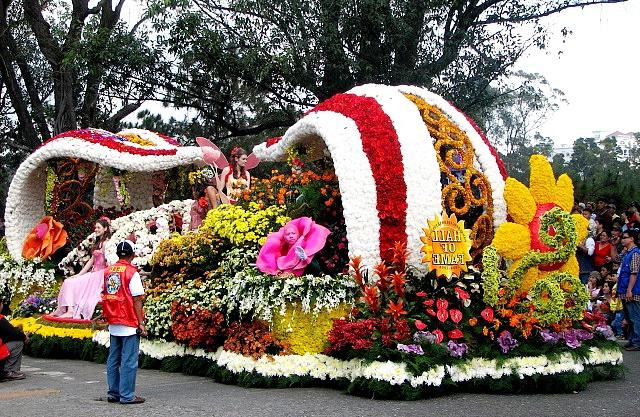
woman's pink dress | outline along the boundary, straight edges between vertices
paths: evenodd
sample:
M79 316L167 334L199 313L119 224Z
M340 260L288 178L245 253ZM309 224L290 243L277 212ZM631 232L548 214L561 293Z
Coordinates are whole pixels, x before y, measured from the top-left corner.
M58 308L53 315L58 316L64 313L63 307L68 307L73 313L73 319L81 319L90 320L97 304L101 299L104 277L104 271L107 267L104 254L101 250L93 250L94 261L92 271L74 278L66 279L62 284L58 298Z

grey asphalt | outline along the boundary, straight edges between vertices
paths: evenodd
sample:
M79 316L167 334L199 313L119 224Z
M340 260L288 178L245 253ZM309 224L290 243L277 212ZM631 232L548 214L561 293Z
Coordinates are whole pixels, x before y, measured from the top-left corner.
M105 395L105 365L82 361L41 359L24 357L23 370L28 375L25 380L0 383L0 417L111 416L280 416L377 416L485 416L489 417L538 416L640 416L640 352L625 352L625 361L628 371L623 379L591 383L586 391L574 394L542 395L494 395L460 394L412 402L380 401L350 396L338 390L313 388L271 389L249 389L215 383L210 379L152 370L138 370L137 393L147 398L147 403L139 405L108 404L94 399Z

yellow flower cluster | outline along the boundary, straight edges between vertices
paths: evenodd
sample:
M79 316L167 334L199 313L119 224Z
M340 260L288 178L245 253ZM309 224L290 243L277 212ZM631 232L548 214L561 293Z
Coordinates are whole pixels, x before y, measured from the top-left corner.
M222 239L209 229L204 229L201 227L200 229L183 234L175 233L169 238L161 242L153 256L150 262L151 265L157 265L165 267L184 265L204 265L210 263L211 259L222 250L224 245Z
M247 243L256 243L262 245L266 239L267 235L287 223L291 219L285 215L285 208L281 206L270 206L265 209L261 209L257 203L251 202L246 209L238 205L222 205L209 212L200 229L204 232L212 231L214 235L230 240L233 245L241 245Z
M19 318L11 320L11 324L18 328L22 328L23 333L36 334L45 337L71 337L77 339L85 339L93 337L94 330L87 328L67 328L50 326L38 323L36 317L30 317L28 318Z
M124 134L119 134L117 135L126 138L129 142L137 144L144 147L151 147L155 146L154 142L151 141L146 139L141 138L139 135L132 133L128 133Z
M272 333L277 340L286 344L290 347L289 353L302 355L306 353L318 353L322 352L327 342L327 334L332 327L334 318L335 319L347 316L351 310L351 306L346 304L341 304L335 309L329 310L323 309L317 315L312 312L305 313L300 304L295 306L288 302L284 315L275 312L273 316L272 329Z

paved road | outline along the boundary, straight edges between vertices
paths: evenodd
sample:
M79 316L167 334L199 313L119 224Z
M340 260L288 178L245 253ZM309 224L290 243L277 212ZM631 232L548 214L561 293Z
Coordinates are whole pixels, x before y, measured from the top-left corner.
M319 416L323 417L338 416L479 416L495 417L532 416L640 416L640 352L625 352L625 362L629 372L623 380L591 383L586 391L575 394L549 395L491 395L461 394L413 402L378 401L349 396L337 390L315 388L295 389L248 389L214 383L210 379L151 370L140 370L138 376L138 393L147 398L147 403L140 405L123 405L94 401L106 392L104 365L82 361L38 359L27 357L23 359L23 369L28 375L28 379L0 384L0 417L115 416L244 416Z

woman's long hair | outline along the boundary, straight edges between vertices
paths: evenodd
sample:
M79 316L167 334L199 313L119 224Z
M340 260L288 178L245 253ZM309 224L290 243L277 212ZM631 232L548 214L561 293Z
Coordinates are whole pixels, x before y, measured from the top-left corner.
M234 147L231 152L231 157L230 166L232 174L234 179L242 178L246 178L246 169L244 166L240 167L237 163L240 157L244 155L248 155L246 151L242 148L238 147ZM226 183L226 178L225 181Z
M111 237L110 222L107 218L100 218L95 222L106 228L102 236L96 238L96 241L93 246L92 251L100 250L105 241Z

